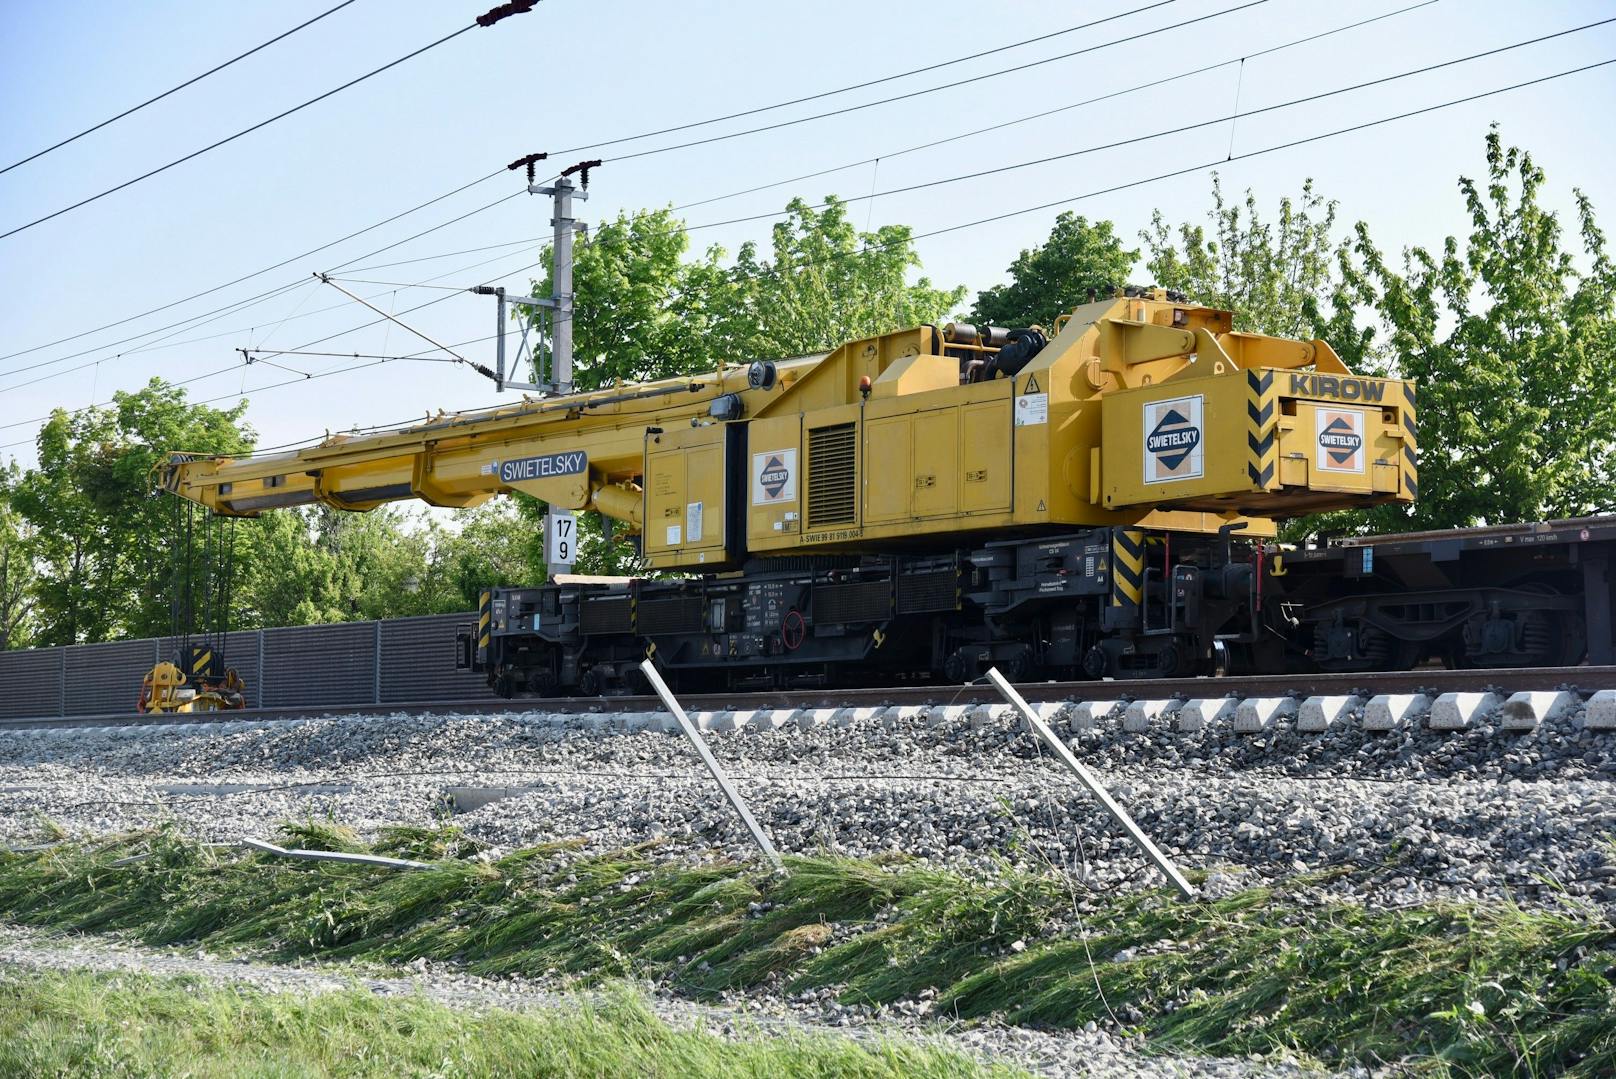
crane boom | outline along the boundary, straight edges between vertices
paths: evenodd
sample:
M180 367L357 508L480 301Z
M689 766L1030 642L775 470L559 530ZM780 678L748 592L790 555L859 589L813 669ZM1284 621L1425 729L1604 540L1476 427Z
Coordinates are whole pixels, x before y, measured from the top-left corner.
M158 469L165 489L229 516L318 502L356 512L406 498L449 507L473 506L498 493L522 491L562 508L600 511L641 536L643 557L655 569L736 568L753 556L896 550L1000 533L1030 534L1095 525L1150 527L1213 534L1237 520L1248 535L1273 535L1275 517L1414 498L1414 388L1403 381L1354 377L1327 344L1234 332L1231 315L1154 289L1128 293L1080 306L1046 331L925 325L852 342L820 355L721 366L710 372L428 418L422 423L365 435L334 435L308 448L236 459L174 452Z

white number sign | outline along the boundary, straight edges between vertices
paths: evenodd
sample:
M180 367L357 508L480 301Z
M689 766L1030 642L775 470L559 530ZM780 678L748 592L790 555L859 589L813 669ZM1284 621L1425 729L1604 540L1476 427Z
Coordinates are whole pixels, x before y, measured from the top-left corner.
M569 571L576 560L577 539L576 518L572 513L550 509L545 517L546 559L552 573Z

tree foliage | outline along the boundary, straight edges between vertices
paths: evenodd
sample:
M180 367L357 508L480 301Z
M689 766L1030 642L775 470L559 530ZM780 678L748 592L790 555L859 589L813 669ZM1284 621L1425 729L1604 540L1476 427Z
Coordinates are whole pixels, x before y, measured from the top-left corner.
M965 288L936 288L926 276L909 283L909 271L920 266L908 226L885 225L872 232L859 232L849 220L845 203L831 196L818 212L799 198L787 204L787 218L772 228L770 257L762 258L756 244L743 244L734 265L707 284L707 315L723 346L722 358L729 360L798 355L827 350L844 342L943 319L965 297ZM709 251L709 262L719 262L722 252Z
M688 261L689 233L669 208L621 214L574 248L574 383L587 389L624 381L648 380L710 369L719 363L811 353L851 340L941 318L964 297L964 289L939 289L923 277L910 284L908 271L920 265L906 226L884 226L874 232L858 232L848 219L845 203L831 197L819 211L797 198L787 206L787 220L775 225L768 257L753 243L743 245L732 265L718 246ZM552 289L549 275L533 287L542 295Z
M176 449L225 454L249 450L253 434L241 422L246 402L225 410L187 403L184 391L155 379L139 391L115 393L111 405L72 413L59 409L43 427L37 441L39 464L19 478L10 498L14 510L33 532L32 553L39 576L35 589L38 644L66 644L169 633L170 545L174 500L153 498L151 469L165 451Z
M1068 211L1060 214L1044 244L1021 251L1009 268L1010 281L979 292L970 316L976 323L1013 327L1051 324L1058 315L1086 301L1090 293L1108 297L1114 289L1126 284L1139 252L1124 248L1110 221L1091 222Z
M1384 510L1367 519L1368 526L1434 528L1543 519L1616 509L1616 275L1590 201L1577 190L1575 250L1569 248L1559 219L1539 202L1546 176L1526 151L1504 145L1495 128L1486 138L1486 177L1481 181L1459 179L1472 230L1464 242L1449 236L1438 252L1414 246L1395 270L1360 223L1340 261L1343 279L1322 331L1342 340L1364 342L1367 359L1419 384L1420 497L1410 514ZM1369 326L1356 324L1357 311L1373 311Z
M1296 200L1284 196L1272 223L1261 216L1255 194L1248 190L1243 203L1230 203L1224 195L1219 177L1213 174L1211 227L1186 222L1171 228L1160 209L1153 214L1151 227L1139 234L1148 252L1145 264L1154 282L1165 288L1181 291L1197 302L1235 312L1235 329L1287 337L1310 337L1315 310L1331 297L1336 246L1332 237L1338 204L1317 194L1309 179Z
M21 469L13 462L0 467L0 649L28 647L31 642L34 625L33 613L36 602L37 575L33 563L33 529L12 506L12 495L21 476Z

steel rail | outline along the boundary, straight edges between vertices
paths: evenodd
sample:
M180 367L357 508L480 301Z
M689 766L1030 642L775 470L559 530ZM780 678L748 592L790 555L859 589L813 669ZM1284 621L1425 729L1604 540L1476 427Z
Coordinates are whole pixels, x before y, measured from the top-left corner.
M1538 668L1501 668L1466 670L1424 669L1401 672L1368 672L1083 681L1049 681L1018 684L1017 689L1030 701L1128 701L1144 699L1339 695L1392 693L1511 692L1567 689L1587 693L1616 687L1616 665ZM541 711L562 714L662 711L660 699L648 696L477 699L258 707L224 712L157 715L126 713L0 719L0 730L225 723L235 721L267 722L346 715L374 716L443 713L487 715ZM680 695L687 707L696 711L1001 703L998 693L985 682L972 684L750 691Z

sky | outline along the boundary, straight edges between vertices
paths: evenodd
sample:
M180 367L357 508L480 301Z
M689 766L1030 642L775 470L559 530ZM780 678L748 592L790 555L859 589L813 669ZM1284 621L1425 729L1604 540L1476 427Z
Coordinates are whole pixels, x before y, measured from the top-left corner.
M1483 138L1494 121L1548 173L1544 200L1572 230L1575 186L1616 226L1616 65L1241 161L1254 151L1616 57L1616 22L1490 57L1256 115L1226 118L1614 17L1616 2L1442 0L1304 45L1267 49L1413 5L1420 0L1109 0L1103 3L817 0L814 4L543 0L529 13L475 30L225 146L0 241L0 457L32 465L39 419L56 407L82 408L161 376L222 407L248 396L247 419L265 446L500 401L490 382L458 364L398 361L356 370L353 358L289 356L245 366L237 348L298 348L376 317L312 275L326 271L388 311L438 301L404 319L436 341L454 344L494 333L493 300L447 289L492 282L525 289L548 227L549 203L507 172L322 252L163 311L96 330L281 262L491 174L527 152L556 152L553 164L603 157L577 218L597 222L639 208L693 203L855 162L856 167L679 211L691 226L780 211L791 196L862 198L849 210L858 225L909 224L919 233L1052 202L1063 204L919 240L923 271L935 284L981 289L1002 281L1016 253L1043 240L1060 209L1111 220L1132 244L1158 208L1172 221L1205 221L1213 162L1230 190L1251 189L1268 212L1309 179L1390 253L1468 231L1456 179L1484 173ZM453 32L489 8L493 0L358 0L281 42L94 133L0 175L1 233L181 157ZM331 9L339 0L218 4L189 0L0 0L0 169ZM314 350L391 355L429 347L390 323L307 346ZM1206 122L1177 134L897 195L880 192ZM629 159L627 155L964 81L960 85L765 132ZM1212 70L928 150L897 151L1210 66ZM882 84L669 135L599 144L918 70ZM693 230L693 248L768 240L769 219ZM1036 37L1033 43L945 66L945 61ZM494 345L482 341L460 351L488 363Z

